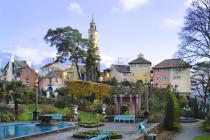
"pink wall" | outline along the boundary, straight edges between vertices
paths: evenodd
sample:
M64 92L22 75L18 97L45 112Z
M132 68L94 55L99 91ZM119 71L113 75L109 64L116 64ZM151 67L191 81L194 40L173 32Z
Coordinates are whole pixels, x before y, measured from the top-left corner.
M157 85L158 87L161 86L168 86L170 83L170 69L154 69L153 72L153 82L154 86ZM161 78L165 77L168 79L164 79L164 80Z

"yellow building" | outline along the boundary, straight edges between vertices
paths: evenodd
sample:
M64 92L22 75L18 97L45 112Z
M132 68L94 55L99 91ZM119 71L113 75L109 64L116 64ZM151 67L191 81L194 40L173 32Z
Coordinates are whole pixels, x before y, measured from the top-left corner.
M143 58L145 57L141 54L137 56L139 57L129 63L130 68L129 81L132 82L137 82L135 81L140 80L144 83L147 83L151 81L151 62Z

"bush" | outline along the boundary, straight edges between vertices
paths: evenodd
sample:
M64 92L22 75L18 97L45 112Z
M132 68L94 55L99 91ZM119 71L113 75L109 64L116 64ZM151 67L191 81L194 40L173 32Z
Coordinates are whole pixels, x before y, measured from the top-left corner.
M165 94L164 101L164 110L165 114L164 123L164 128L168 130L175 130L175 131L179 129L180 129L179 119L180 115L180 109L179 104L175 95L169 91Z
M97 136L100 132L101 131L91 130L90 131L86 131L73 134L73 136L74 138L85 139L92 137L93 137ZM121 134L118 132L112 131L110 138L111 139L121 139L122 138L122 134Z
M0 113L0 122L9 122L10 120L10 118L8 114L10 113Z
M58 108L65 108L66 106L65 102L62 100L57 100L56 102L55 100L54 106Z
M49 113L56 113L56 108L52 105L44 105L43 110L42 108L42 113L46 114Z
M150 97L148 100L149 108L150 112L159 112L160 111L162 106L161 107L161 102L159 98L152 96L154 97Z
M20 113L18 116L18 120L21 121L29 121L33 119L32 112L31 114L27 113Z
M70 94L68 95L72 95L78 98L82 98L83 97L92 95L94 93L96 97L96 99L101 100L102 100L109 96L112 91L112 89L110 85L98 83L89 82L81 81L66 81L66 91Z

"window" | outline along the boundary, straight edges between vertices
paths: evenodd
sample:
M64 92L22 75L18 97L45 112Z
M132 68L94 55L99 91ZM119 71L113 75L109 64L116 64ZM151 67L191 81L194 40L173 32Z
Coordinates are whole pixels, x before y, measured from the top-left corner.
M173 76L173 80L180 80L181 78L181 76Z
M169 80L169 78L165 76L161 77L161 80Z
M25 80L25 85L29 85L29 79L27 77Z
M58 82L58 79L56 77L56 82Z
M127 73L123 73L124 76L127 76Z
M51 86L52 82L52 79L50 77L49 79L49 83Z

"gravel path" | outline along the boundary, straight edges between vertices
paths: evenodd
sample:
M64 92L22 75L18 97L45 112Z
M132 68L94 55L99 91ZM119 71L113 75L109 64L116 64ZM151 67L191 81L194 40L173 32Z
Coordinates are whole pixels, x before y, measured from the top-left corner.
M197 121L199 122L189 123L181 123L182 127L182 131L176 135L174 140L193 140L195 136L202 135L210 135L210 134L208 134L202 131L202 122L204 121Z
M122 133L123 135L123 140L133 140L139 135L138 130L138 123L104 123L106 124L102 127L100 127L100 129L113 131L117 131ZM91 128L82 128L81 127L77 130L73 130L65 132L43 136L36 138L31 139L34 140L79 140L74 138L73 139L72 135L77 132L88 130L91 130ZM96 130L96 128L92 128L94 130Z

